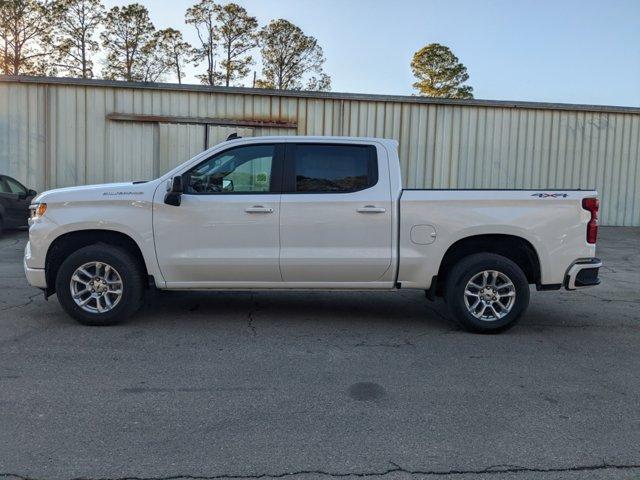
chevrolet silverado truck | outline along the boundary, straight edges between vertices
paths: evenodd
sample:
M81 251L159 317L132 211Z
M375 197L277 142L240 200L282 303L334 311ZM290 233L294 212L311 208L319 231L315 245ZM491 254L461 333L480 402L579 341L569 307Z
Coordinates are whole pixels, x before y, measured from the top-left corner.
M111 325L137 312L147 289L179 290L280 289L374 290L417 289L425 291L428 298L443 297L451 315L465 330L491 334L512 327L527 308L532 284L539 290L577 289L597 285L601 262L595 255L599 204L596 191L403 189L397 141L371 138L285 137L233 138L204 152L153 181L62 188L41 193L32 203L29 234L23 264L29 284L42 289L47 297L55 293L64 310L83 325Z

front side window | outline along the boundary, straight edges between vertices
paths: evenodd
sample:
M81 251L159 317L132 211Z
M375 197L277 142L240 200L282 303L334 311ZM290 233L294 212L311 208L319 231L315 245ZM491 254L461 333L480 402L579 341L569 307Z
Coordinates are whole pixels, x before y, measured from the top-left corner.
M376 150L374 146L360 145L295 144L291 148L295 182L295 192L318 193L343 193L354 192L368 188L376 184L378 179Z
M217 194L250 193L264 193L272 191L272 174L275 151L275 145L250 145L229 149L214 156L190 170L185 176L185 194Z

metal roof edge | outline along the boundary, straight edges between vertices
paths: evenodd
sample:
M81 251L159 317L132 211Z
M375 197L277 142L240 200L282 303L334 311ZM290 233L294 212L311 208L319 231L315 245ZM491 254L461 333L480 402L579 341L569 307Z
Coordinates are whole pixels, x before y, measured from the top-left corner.
M353 93L286 90L276 90L240 87L228 87L186 84L130 82L115 80L90 79L55 77L23 76L10 76L0 75L0 83L19 83L118 88L192 92L271 96L316 99L391 102L418 104L482 107L580 111L607 113L617 113L640 114L640 107L598 105L540 102L473 99L451 99L417 96L388 95Z

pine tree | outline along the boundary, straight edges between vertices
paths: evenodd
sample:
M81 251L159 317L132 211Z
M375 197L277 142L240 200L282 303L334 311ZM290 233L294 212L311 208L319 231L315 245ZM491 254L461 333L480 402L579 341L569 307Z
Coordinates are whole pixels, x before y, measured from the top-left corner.
M96 37L97 32L105 18L105 9L100 0L56 0L52 9L52 15L55 28L51 29L49 41L54 47L54 60L57 68L69 75L84 78L92 78L94 74L93 56L99 51L99 44Z
M322 49L314 37L306 35L299 27L284 19L279 19L271 22L261 30L260 35L262 62L263 66L261 79L256 82L257 86L264 88L296 90L306 89L311 90L330 90L331 78L323 72L322 67L325 61ZM319 78L315 77L307 78L308 74L318 74Z
M219 75L216 75L216 50L219 39L219 35L217 31L216 18L218 6L211 0L201 0L199 3L187 9L185 20L187 24L191 24L195 27L200 44L195 50L194 62L198 65L206 62L207 69L205 74L197 75L203 84L216 85L219 83Z
M234 3L225 5L217 7L216 22L217 20L220 43L219 47L222 52L221 73L225 85L229 86L232 81L245 78L249 71L249 67L254 59L247 53L257 45L257 29L258 23L255 17L249 16L244 8Z
M47 48L46 39L50 26L50 3L45 0L0 0L0 32L2 36L1 69L5 75L37 75L49 73L50 68L49 58L51 54Z
M452 52L448 47L434 43L425 46L414 54L411 64L412 70L418 81L413 84L421 95L446 98L473 98L473 88L467 85L463 85L469 78L466 68Z
M147 62L155 60L147 57L152 53L155 29L150 19L148 10L140 4L131 4L123 7L115 7L108 11L105 21L105 29L101 35L102 44L106 52L106 62L103 72L103 76L108 79L123 79L127 81L142 81L147 78L149 69L155 67L147 65Z
M189 43L185 41L181 32L172 28L167 28L156 33L157 39L163 52L162 57L167 66L168 71L170 71L177 77L178 83L182 83L184 76L184 66L193 61L194 53L194 49Z

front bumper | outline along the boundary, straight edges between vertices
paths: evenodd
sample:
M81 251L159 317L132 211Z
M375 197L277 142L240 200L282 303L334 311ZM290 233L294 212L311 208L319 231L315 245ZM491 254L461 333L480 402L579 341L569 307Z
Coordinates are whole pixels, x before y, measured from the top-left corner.
M43 289L47 289L46 275L44 269L33 269L28 267L25 260L24 263L24 269L26 277L28 282L31 286Z
M25 248L23 263L25 273L28 283L32 286L43 289L47 288L46 274L45 269L31 268L28 265L28 261L31 260L31 245L29 241Z
M602 267L602 260L598 258L577 260L566 272L564 285L567 290L574 290L599 285L601 282L598 275L600 267Z

